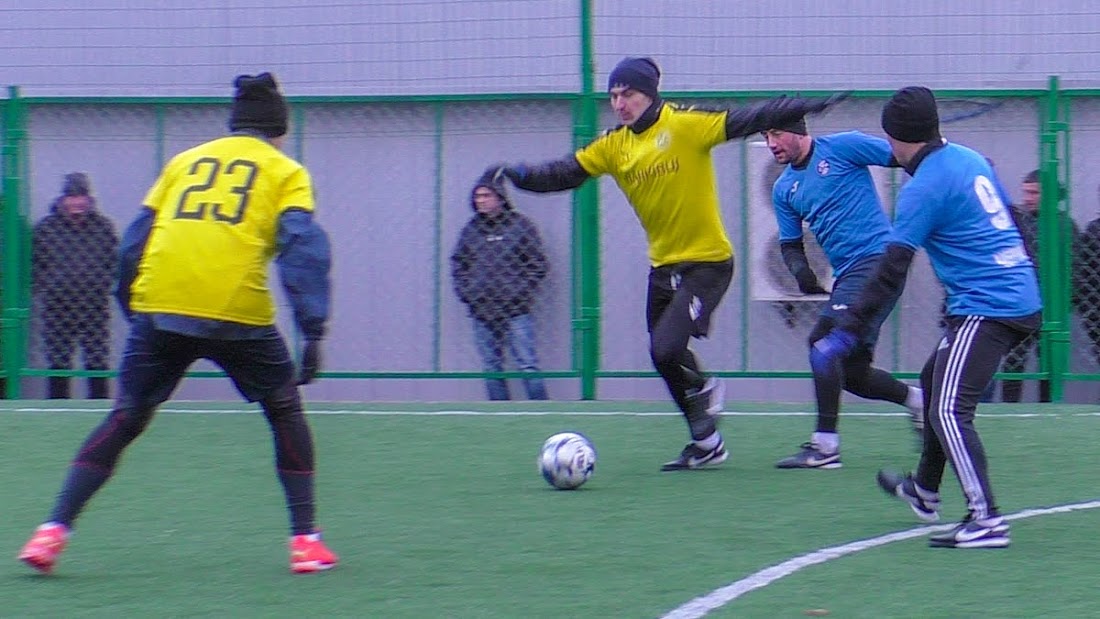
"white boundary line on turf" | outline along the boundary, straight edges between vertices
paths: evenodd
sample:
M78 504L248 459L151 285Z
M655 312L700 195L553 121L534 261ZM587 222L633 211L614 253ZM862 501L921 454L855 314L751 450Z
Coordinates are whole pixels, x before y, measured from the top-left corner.
M818 550L764 569L690 601L664 615L659 619L698 619L752 591L763 587L803 569L852 554L888 544L952 528L955 524L925 526ZM1016 520L1061 513L1100 508L1100 500L1045 508L1028 509L1006 516L1006 520Z
M353 410L352 409L314 410L307 407L306 412L310 415L386 416L430 416L515 417L568 416L609 417L619 416L630 417L681 417L681 412L595 411L483 411L463 410L417 411ZM259 408L218 409L165 407L158 409L157 413L188 414L254 414L259 412ZM0 416L5 412L16 413L107 413L110 408L68 408L20 407L7 409L0 408ZM1100 416L1100 412L1082 413L994 413L978 414L979 418L1040 418ZM720 415L731 417L794 417L817 416L815 411L773 411L745 412L727 411ZM910 417L908 412L844 412L845 417Z

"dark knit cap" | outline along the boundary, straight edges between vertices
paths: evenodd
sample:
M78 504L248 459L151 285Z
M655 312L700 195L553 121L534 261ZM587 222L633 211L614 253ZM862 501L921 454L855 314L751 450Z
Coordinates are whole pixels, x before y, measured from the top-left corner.
M91 188L89 176L82 172L72 172L64 176L61 192L62 196L91 196Z
M914 143L934 141L940 139L939 120L935 96L928 88L920 86L910 86L901 89L894 93L884 106L881 118L882 129L891 137L901 142Z
M234 80L236 91L228 126L231 131L246 129L252 129L270 138L281 136L287 132L288 107L284 96L279 92L275 77L269 73L265 72L255 76L241 75Z
M782 125L777 125L769 128L802 135L808 135L808 129L804 116L792 122Z
M611 72L608 79L608 90L620 86L625 86L643 93L654 99L658 98L658 90L661 72L654 60L650 58L628 57L619 62Z

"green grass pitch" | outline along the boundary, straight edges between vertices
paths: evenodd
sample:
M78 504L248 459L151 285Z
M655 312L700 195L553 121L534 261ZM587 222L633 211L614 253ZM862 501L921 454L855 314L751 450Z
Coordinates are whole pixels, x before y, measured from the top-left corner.
M0 497L0 617L659 617L689 601L775 564L828 547L922 526L901 503L888 500L873 483L878 467L911 468L917 459L906 419L890 406L848 406L842 416L844 468L832 471L778 471L772 464L795 450L813 428L808 405L733 405L722 426L732 457L718 470L659 474L658 465L679 452L687 432L665 403L571 403L443 406L325 404L311 417L318 453L319 521L342 564L329 573L293 577L287 569L285 510L272 468L270 437L262 415L163 412L125 456L118 474L87 509L53 577L39 577L14 559L22 542L48 510L73 451L103 413L44 411L57 403L14 402L0 410L0 461L6 474ZM831 617L1080 617L1096 614L1095 575L1100 509L1014 521L1013 546L1005 550L958 551L927 548L923 537L892 543L804 569L714 610L714 617L801 617L806 609L828 608ZM994 488L1004 512L1097 499L1095 443L1100 418L1090 406L986 405L978 422L992 462ZM599 462L591 482L576 492L554 491L538 476L535 459L543 439L561 430L582 430L598 448ZM957 482L950 473L943 488L945 517L954 521L965 513ZM448 409L527 414L434 414ZM165 409L203 410L198 403L173 403ZM100 406L75 401L67 406L86 409Z

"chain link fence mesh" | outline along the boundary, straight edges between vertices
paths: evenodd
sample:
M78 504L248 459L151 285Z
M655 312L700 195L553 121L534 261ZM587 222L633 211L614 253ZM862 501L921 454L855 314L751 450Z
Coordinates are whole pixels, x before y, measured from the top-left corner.
M497 251L501 235L473 223L473 239L485 248L476 264L487 307L459 295L452 258L462 247L463 231L476 220L471 199L475 181L493 163L555 159L573 151L574 111L570 101L441 101L401 103L313 103L296 105L285 151L304 162L314 177L319 220L333 238L335 299L325 370L350 373L448 373L485 371L484 340L471 313L528 314L537 364L505 344L501 370L575 371L574 294L581 276L573 264L576 239L571 193L536 194L506 189L517 221L528 221L526 237L516 239L529 252L536 234L543 259ZM66 172L88 172L98 212L119 231L133 218L148 187L167 157L225 132L226 104L167 103L159 105L48 104L30 106L27 126L31 225L50 217ZM770 185L779 169L752 138L713 150L724 222L735 248L737 272L716 318L710 338L695 345L710 371L806 372L805 338L820 308L820 301L760 297L762 280L789 292L792 286L778 256L774 237L760 226L770 218ZM645 323L646 243L635 215L611 179L600 179L600 371L651 372ZM1020 198L1020 180L1038 164L1039 106L1035 98L946 96L940 101L945 137L978 149L993 160L1013 202ZM1080 98L1074 104L1070 213L1083 235L1075 265L1076 307L1072 371L1095 372L1098 367L1089 328L1100 338L1100 237L1091 245L1084 240L1098 233L1095 167L1087 137L1100 128L1100 103ZM876 362L890 370L916 372L937 340L943 293L923 255L916 260L899 307L883 327ZM34 313L28 348L32 369L58 367L44 299L70 296L83 288L36 276ZM858 96L808 123L815 136L854 128L877 134L882 99ZM874 173L887 212L907 175L894 169ZM95 264L99 242L79 250L71 240L64 243L63 264ZM116 360L125 334L125 323L111 303L108 307L111 359ZM484 398L486 386L469 380L448 383L448 397ZM75 341L101 329L101 323L84 318L75 321ZM284 334L294 333L289 311L273 277ZM700 99L681 102L717 107L741 105L742 99ZM576 387L557 388L550 382L551 397L576 397ZM829 269L821 256L814 258L814 270L825 280ZM598 125L608 128L616 123L604 106ZM1035 353L1015 368L1037 371ZM512 386L512 397L528 396L518 382Z

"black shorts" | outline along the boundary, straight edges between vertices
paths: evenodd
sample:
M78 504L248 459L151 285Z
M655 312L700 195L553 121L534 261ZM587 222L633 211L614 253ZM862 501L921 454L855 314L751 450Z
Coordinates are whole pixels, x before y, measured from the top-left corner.
M264 399L274 391L292 381L295 368L284 340L274 325L262 338L238 340L200 338L156 329L152 316L136 313L132 319L118 378L118 408L152 408L168 400L187 370L198 359L209 359L225 371L243 397L252 402Z
M692 337L705 337L709 330L711 316L729 287L734 270L733 258L722 262L685 262L651 268L648 280L647 311L647 327L651 333L666 311L684 311L693 323Z

